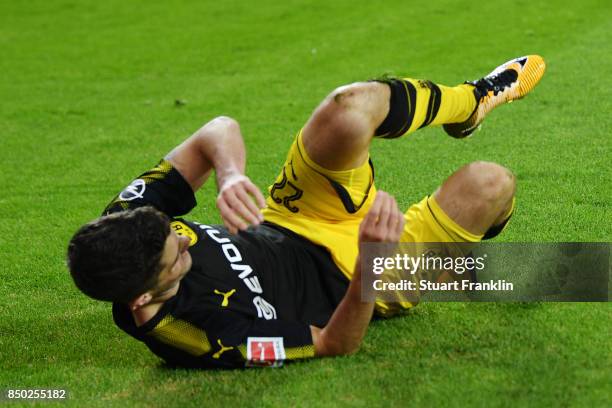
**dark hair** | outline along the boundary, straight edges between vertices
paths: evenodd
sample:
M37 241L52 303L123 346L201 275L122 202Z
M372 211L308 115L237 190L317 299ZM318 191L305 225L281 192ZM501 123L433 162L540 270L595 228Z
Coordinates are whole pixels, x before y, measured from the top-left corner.
M74 282L81 291L94 299L126 303L154 287L162 268L160 261L166 240L170 232L170 222L167 216L151 207L142 207L101 217L81 227L72 238L68 246L67 263Z

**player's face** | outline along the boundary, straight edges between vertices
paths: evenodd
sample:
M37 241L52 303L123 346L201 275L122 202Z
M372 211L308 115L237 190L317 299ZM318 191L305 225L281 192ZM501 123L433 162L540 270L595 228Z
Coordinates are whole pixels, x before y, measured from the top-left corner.
M180 236L173 231L171 231L166 240L160 263L162 264L162 270L159 275L158 281L155 291L160 294L174 288L190 269L192 265L192 259L188 250L190 241L190 237Z

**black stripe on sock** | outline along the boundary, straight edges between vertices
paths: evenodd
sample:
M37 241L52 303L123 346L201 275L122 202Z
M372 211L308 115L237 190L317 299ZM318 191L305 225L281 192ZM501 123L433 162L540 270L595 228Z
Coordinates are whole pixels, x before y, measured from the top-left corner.
M437 85L432 82L427 80L428 81L420 81L424 86L430 89L430 93L427 110L425 121L423 123L418 129L427 126L435 119L439 110L441 102L441 90Z
M375 131L375 136L382 138L398 138L409 130L414 118L416 103L416 89L413 84L408 81L401 79L382 79L375 81L385 83L390 87L391 93L389 105L389 113L382 123Z

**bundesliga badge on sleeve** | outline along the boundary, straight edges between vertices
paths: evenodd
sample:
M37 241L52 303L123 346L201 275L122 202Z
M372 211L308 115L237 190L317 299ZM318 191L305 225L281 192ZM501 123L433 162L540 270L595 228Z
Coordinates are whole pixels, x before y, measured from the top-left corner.
M246 366L253 367L257 366L268 367L281 367L286 357L282 337L249 337L247 341L247 359Z

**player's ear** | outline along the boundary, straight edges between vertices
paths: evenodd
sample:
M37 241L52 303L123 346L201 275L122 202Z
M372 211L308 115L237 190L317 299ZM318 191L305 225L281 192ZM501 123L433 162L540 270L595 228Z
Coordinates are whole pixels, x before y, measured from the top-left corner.
M149 292L145 292L145 293L139 296L134 299L128 304L130 309L130 310L135 311L146 305L151 301L153 297L152 296Z

